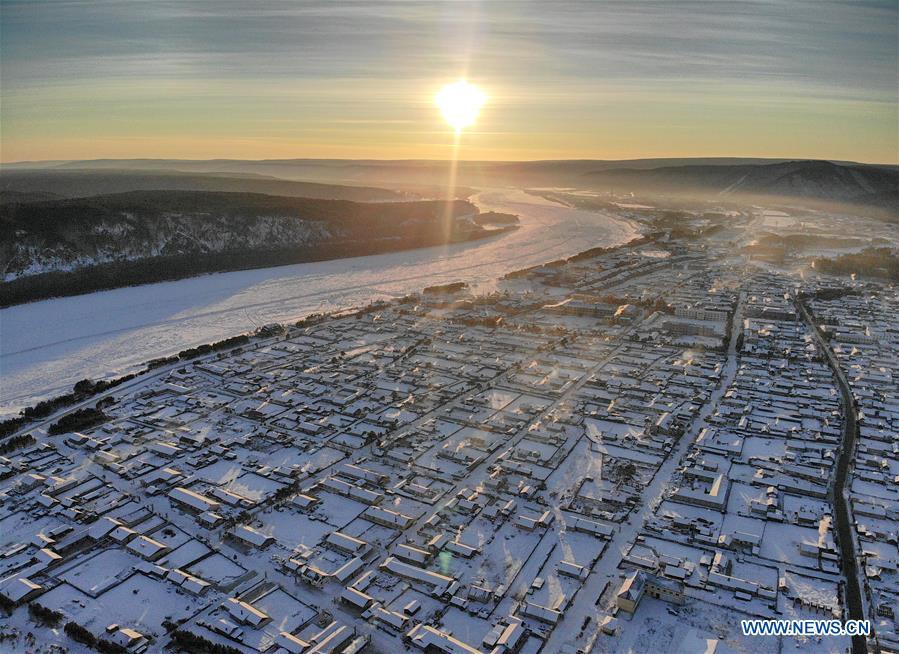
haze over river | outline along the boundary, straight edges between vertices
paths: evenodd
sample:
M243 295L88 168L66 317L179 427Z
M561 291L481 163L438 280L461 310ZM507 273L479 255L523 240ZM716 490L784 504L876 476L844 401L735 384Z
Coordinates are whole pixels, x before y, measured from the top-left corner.
M150 359L173 354L183 349L249 331L267 323L293 321L311 313L365 304L376 299L398 297L431 285L463 280L486 289L505 273L583 251L591 247L621 244L638 235L637 225L623 217L568 208L514 189L487 190L471 198L481 209L518 214L522 225L517 230L480 241L339 260L206 275L199 277L30 303L0 310L0 414L11 414L39 400L68 391L82 378L98 379L133 372Z

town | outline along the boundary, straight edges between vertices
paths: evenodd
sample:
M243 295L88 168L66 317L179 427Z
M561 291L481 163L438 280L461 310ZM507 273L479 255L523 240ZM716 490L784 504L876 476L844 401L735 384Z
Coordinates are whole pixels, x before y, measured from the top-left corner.
M899 294L890 280L817 274L789 259L773 262L740 249L755 228L790 231L789 216L749 207L720 219L697 212L690 235L656 231L619 248L596 250L506 275L490 293L475 293L463 283L426 289L417 294L262 329L248 338L157 362L146 372L14 437L0 456L0 601L8 617L0 627L0 647L18 651L184 651L241 654L312 654L415 651L463 654L618 652L844 652L851 638L748 637L739 630L742 618L871 620L868 647L898 651L899 397ZM821 229L844 234L851 218L819 214ZM888 225L872 223L868 232L889 234Z

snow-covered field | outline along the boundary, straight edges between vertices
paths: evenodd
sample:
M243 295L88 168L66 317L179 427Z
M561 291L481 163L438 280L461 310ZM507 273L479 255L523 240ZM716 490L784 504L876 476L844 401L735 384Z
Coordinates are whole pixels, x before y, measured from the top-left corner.
M482 210L516 213L522 221L519 229L494 238L473 242L356 258L209 275L194 278L31 303L0 310L0 415L12 413L41 399L68 391L78 379L116 376L134 370L147 360L250 330L267 323L297 319L313 312L364 304L375 299L400 296L429 285L464 280L486 290L506 272L579 252L591 247L620 244L638 235L638 225L622 217L567 208L516 189L487 190L471 198Z

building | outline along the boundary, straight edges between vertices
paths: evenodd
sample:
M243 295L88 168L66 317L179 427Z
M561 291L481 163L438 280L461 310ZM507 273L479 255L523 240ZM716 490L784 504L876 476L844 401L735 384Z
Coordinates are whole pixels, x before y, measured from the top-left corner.
M390 556L381 564L380 568L394 575L428 587L432 595L439 597L449 591L452 586L456 584L455 580L451 577L427 570L401 561L397 557Z
M480 650L457 639L452 636L429 625L419 624L412 628L406 635L404 639L419 649L427 653L454 654L481 654Z
M275 541L273 537L262 533L252 528L245 525L239 525L229 532L230 536L239 542L248 547L263 549L267 547Z
M236 598L228 598L222 605L229 614L240 624L247 625L258 629L271 621L270 616L249 604Z
M176 487L168 494L169 498L177 504L192 511L198 512L217 511L220 506L219 502L201 494L182 487Z
M405 530L414 522L414 518L403 514L376 506L369 506L361 515L362 518L371 522L394 529Z
M644 571L633 571L624 580L616 596L616 604L620 610L630 613L634 613L641 599L645 595L671 603L679 605L683 604L685 600L683 585L672 580L665 579Z
M24 577L13 577L4 582L0 587L0 597L5 602L14 606L26 602L41 593L44 589L40 585L35 583Z

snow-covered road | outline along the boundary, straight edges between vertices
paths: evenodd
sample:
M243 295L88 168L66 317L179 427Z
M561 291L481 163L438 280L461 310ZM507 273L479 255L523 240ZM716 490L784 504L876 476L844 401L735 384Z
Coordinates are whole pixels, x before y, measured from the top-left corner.
M521 228L497 237L480 241L340 260L208 275L194 278L43 301L0 310L0 415L12 413L41 399L67 391L81 378L99 379L131 372L147 360L250 330L267 323L295 320L307 314L368 303L376 299L400 296L428 285L464 280L486 290L506 272L572 254L593 247L620 244L636 236L638 226L622 217L568 208L513 189L495 189L479 193L471 199L482 209L519 214Z
M653 513L669 489L671 477L697 438L707 419L714 411L736 376L738 361L736 343L742 324L742 305L744 298L741 292L734 314L727 355L717 387L695 416L690 427L673 448L656 471L651 482L642 489L640 506L617 528L600 560L594 567L544 646L544 651L551 652L561 651L564 645L581 646L588 640L594 640L599 628L597 602L607 583L618 583L619 565L647 520ZM590 627L581 634L577 632L588 615L592 620ZM615 651L623 652L630 651L625 647L619 647Z

